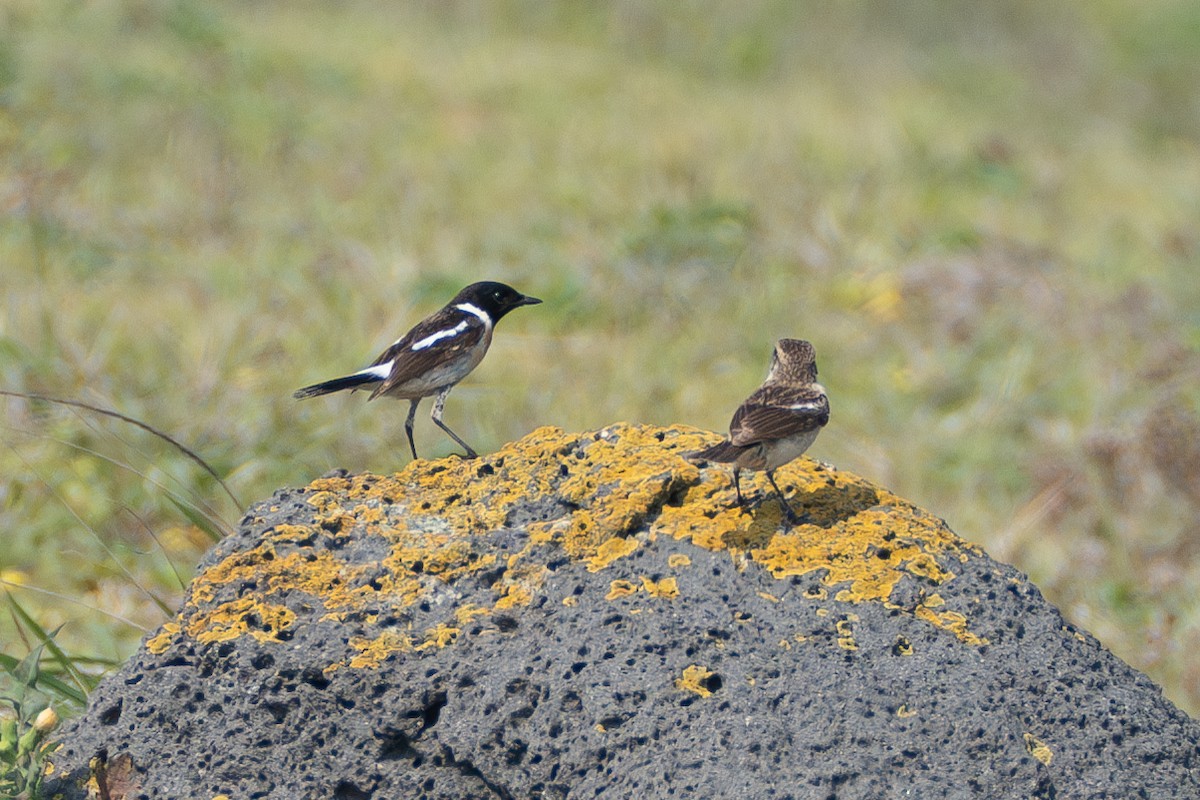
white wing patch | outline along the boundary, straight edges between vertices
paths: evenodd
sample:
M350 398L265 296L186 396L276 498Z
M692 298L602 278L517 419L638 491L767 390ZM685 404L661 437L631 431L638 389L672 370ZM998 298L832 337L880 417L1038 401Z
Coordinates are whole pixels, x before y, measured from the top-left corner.
M473 315L480 319L489 330L492 326L493 322L490 316L476 306L470 303L461 303L453 306L460 310Z
M389 361L384 363L366 368L353 374L356 375L371 375L381 380L386 380L390 374L394 361Z
M411 346L411 350L416 351L424 349L443 339L456 336L468 328L469 322L463 321L453 328L439 331L424 338L416 342Z

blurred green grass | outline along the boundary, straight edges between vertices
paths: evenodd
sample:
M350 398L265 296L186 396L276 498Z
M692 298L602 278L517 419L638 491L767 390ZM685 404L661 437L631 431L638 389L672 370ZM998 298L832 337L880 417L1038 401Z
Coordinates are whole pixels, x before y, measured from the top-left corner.
M359 367L463 283L500 278L548 302L505 321L490 356L448 402L447 421L476 447L491 449L544 423L585 430L621 420L725 427L732 409L762 377L774 338L797 335L815 341L834 416L812 455L873 478L945 517L956 531L1027 571L1052 600L1196 716L1200 705L1200 571L1194 525L1200 505L1200 94L1200 8L1186 1L802 4L786 2L437 3L10 0L0 15L0 387L82 399L146 420L197 449L250 501L333 468L392 470L406 462L402 407L364 406L361 396L295 404L291 389ZM165 501L162 486L215 503L229 525L240 513L181 455L121 425L37 403L1 402L0 578L71 651L102 659L123 658L162 618L155 598L172 602L208 539ZM422 415L417 444L429 456L452 450ZM0 617L0 642L13 641L15 626Z

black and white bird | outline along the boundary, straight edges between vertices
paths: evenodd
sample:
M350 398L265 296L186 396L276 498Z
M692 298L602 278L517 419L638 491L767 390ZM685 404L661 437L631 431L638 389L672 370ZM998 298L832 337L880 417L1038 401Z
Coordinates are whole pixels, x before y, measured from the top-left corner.
M764 470L790 520L798 518L772 477L774 470L799 457L809 448L829 419L830 407L824 387L818 382L814 348L807 340L781 339L775 345L768 375L764 383L737 408L731 421L729 438L724 442L688 455L691 460L733 464L733 473L738 505L745 505L740 489L740 470Z
M495 324L506 314L518 307L542 303L540 299L524 295L504 283L485 281L466 286L443 308L421 321L382 353L367 367L352 374L299 389L292 395L298 400L348 389L352 391L374 387L369 399L384 396L410 400L410 407L405 426L413 457L418 458L413 437L414 418L421 398L436 396L431 416L435 423L466 451L466 458L475 458L479 454L442 421L443 406L449 391L481 362L491 344Z

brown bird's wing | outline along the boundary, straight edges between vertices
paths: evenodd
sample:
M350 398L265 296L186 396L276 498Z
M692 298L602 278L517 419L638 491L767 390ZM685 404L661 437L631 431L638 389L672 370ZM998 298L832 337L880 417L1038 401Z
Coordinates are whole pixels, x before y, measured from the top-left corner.
M476 315L453 308L444 308L421 322L377 357L370 366L377 366L391 362L391 370L386 380L375 388L371 398L385 394L395 387L423 375L437 372L439 365L447 364L476 347L488 332L487 326Z
M813 385L798 386L768 385L760 388L737 409L730 424L730 440L733 445L744 446L763 441L777 440L818 429L828 423L829 415L829 405L827 396L821 389Z

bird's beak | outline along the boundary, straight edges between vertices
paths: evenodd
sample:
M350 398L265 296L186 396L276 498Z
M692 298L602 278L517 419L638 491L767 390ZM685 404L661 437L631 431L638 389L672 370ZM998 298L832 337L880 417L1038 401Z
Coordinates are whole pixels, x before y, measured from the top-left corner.
M529 296L525 296L523 295L521 299L517 304L517 306L534 305L539 304L543 302L541 299Z

